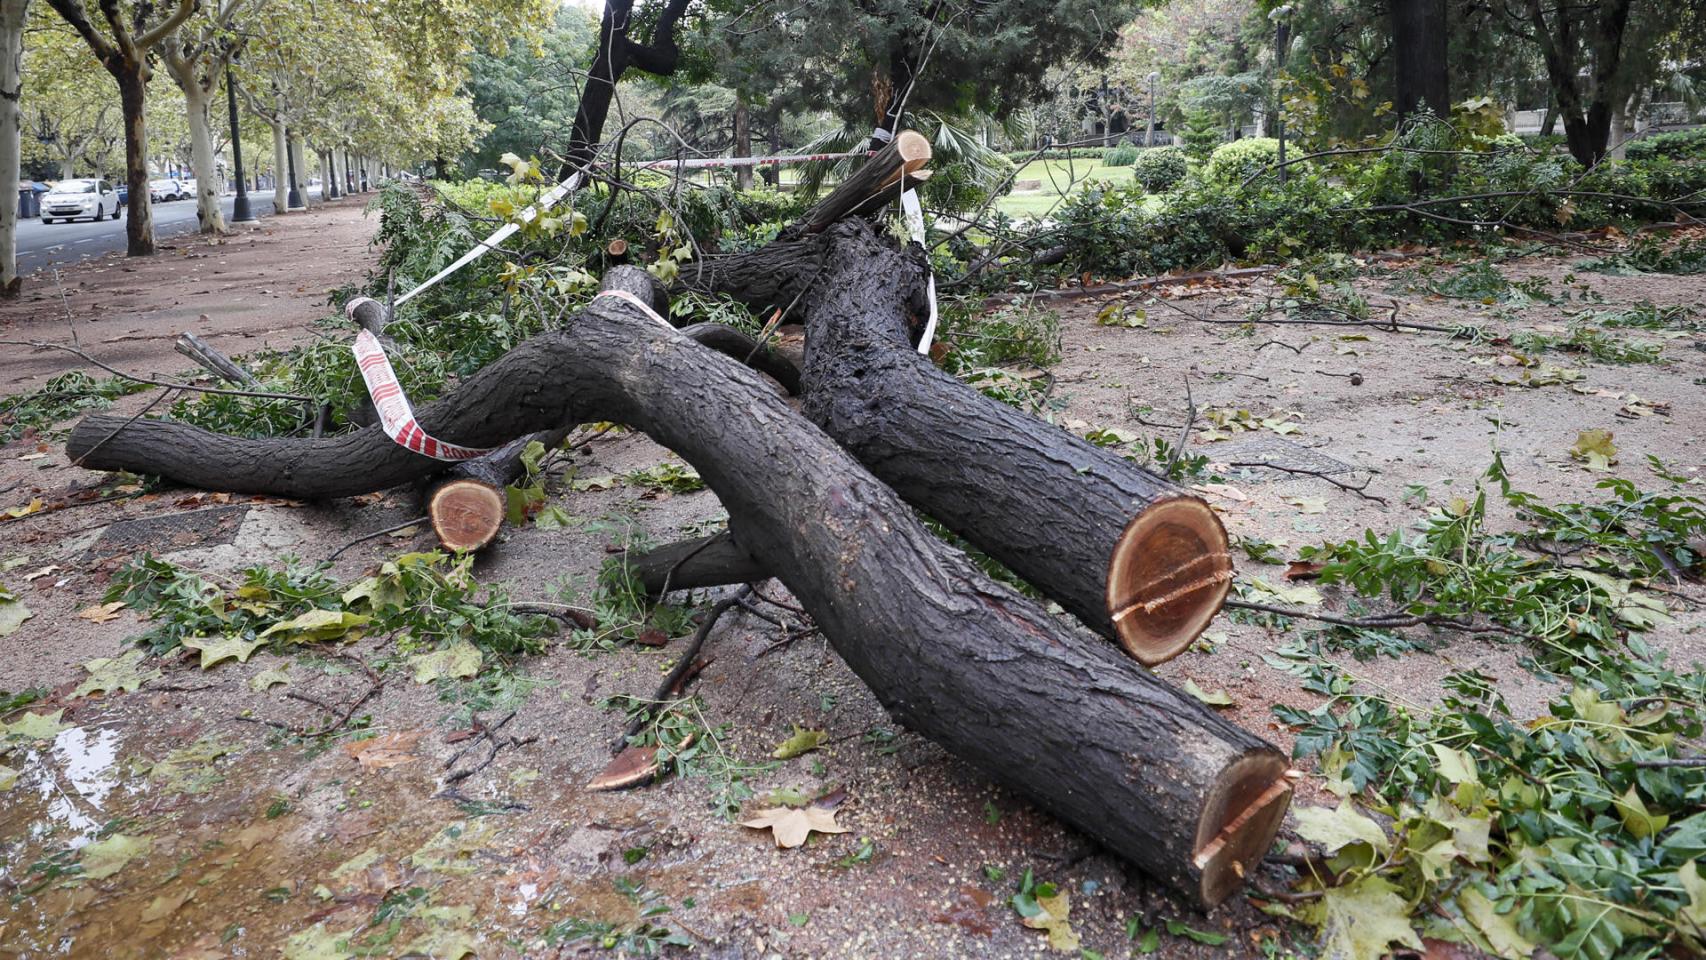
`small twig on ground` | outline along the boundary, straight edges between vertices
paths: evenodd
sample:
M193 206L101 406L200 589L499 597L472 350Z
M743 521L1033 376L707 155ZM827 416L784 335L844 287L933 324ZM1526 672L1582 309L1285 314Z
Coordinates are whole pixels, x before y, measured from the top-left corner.
M1382 497L1365 492L1372 481L1372 475L1359 485L1342 481L1322 471L1311 469L1284 466L1266 462L1231 462L1226 465L1231 468L1261 468L1294 475L1309 476L1322 480L1341 490L1353 493L1363 499L1378 503L1385 507L1389 502Z
M741 605L753 591L752 585L745 585L733 594L721 600L713 606L699 626L686 650L680 655L675 666L659 685L650 700L652 705L679 696L678 686L683 685L715 625L727 611ZM612 748L612 753L618 753L628 745L628 740L640 732L651 717L651 705L638 712Z
M121 371L98 360L80 348L41 341L0 339L0 345L28 346L40 349L56 349L77 355L85 361L125 380L160 387L208 394L286 400L302 403L313 403L315 398L291 394L203 387L196 385L141 377Z
M590 629L596 626L596 619L590 611L565 604L535 601L537 602L511 603L508 609L515 614L545 616L569 622L582 629Z
M342 553L359 544L387 534L402 530L414 525L430 522L430 517L423 516L361 536L347 543L340 547L326 558L326 562L331 562L337 559Z
M445 784L450 785L459 783L486 768L494 761L499 752L506 747L520 747L537 741L538 736L499 738L494 735L518 715L516 711L512 711L498 723L488 726L481 726L480 734L473 743L454 754L446 763L444 768L449 769L460 758L482 741L490 743L490 749L483 760L471 767L451 772L445 777Z
M350 722L357 710L382 691L384 684L383 677L361 657L348 654L333 654L338 658L348 660L358 665L366 676L370 684L367 690L340 711L333 708L318 700L293 692L286 693L288 697L319 707L334 716L332 722L316 730L305 730L275 721L240 715L234 718L240 721L265 725L305 740L318 739L340 731Z
M1265 604L1230 597L1224 603L1225 607L1275 614L1291 618L1312 620L1343 626L1376 629L1391 629L1421 625L1441 627L1471 633L1497 633L1517 635L1513 630L1494 624L1475 625L1469 622L1436 614L1410 614L1395 612L1360 618L1313 612L1308 610Z
M1187 374L1184 378L1184 384L1187 400L1187 407L1185 421L1182 427L1178 441L1171 452L1162 472L1163 477L1171 477L1186 451L1190 432L1194 425L1198 413Z
M1302 348L1277 340L1270 340L1261 344L1255 348L1255 352L1259 352L1267 346L1275 345L1280 346L1293 351L1295 355L1300 355L1309 344L1305 344Z

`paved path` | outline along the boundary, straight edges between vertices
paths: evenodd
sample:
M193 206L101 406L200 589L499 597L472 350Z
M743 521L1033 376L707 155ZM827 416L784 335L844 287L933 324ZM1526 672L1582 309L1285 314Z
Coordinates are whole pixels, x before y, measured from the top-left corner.
M19 274L26 277L39 270L57 265L62 266L114 252L121 252L126 248L125 232L126 222L122 217L117 220L59 222L44 224L38 219L20 220L17 233L17 257ZM156 239L162 239L191 232L197 229L196 203L186 200L152 204ZM272 194L270 190L260 194L250 194L251 211L259 217L273 216ZM222 198L226 218L232 216L233 194ZM310 187L310 197L318 199L319 187Z

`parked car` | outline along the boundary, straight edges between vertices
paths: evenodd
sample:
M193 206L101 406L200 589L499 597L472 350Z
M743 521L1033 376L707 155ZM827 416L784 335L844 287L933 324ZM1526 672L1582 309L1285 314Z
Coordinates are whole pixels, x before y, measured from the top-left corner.
M196 199L197 195L197 180L192 178L180 181L182 193L181 199Z
M176 179L165 178L153 180L150 184L150 200L157 202L174 201L183 199L186 195L183 185Z
M98 221L107 217L117 219L119 215L118 195L109 181L101 179L73 179L60 182L41 198L41 221L45 224L60 220L70 221L83 216Z

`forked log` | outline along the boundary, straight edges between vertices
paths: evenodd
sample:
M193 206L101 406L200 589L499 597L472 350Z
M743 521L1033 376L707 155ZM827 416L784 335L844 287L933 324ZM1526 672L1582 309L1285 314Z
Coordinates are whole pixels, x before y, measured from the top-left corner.
M531 338L419 413L428 432L464 445L493 445L528 432L591 419L630 423L693 464L729 512L731 533L790 589L841 655L897 720L1079 829L1200 905L1213 906L1231 893L1267 851L1289 802L1285 756L1257 736L1232 725L1102 644L1066 627L1032 603L995 582L927 531L900 499L746 368L656 323L617 298L601 298L567 327ZM123 420L90 416L75 429L68 449L93 468L137 470L222 489L265 489L288 494L311 476L371 490L433 467L373 430L325 440L243 440L158 421L140 421L97 450L91 447ZM651 290L623 266L606 280L642 297Z
M863 221L847 220L825 232L813 270L818 277L805 294L806 358L803 374L804 412L903 498L1009 568L1095 631L1116 641L1144 664L1158 664L1186 650L1217 613L1231 584L1232 570L1226 533L1208 505L1131 462L980 392L940 370L912 348L914 322L923 315L924 266L920 251L895 247ZM709 275L737 300L756 290L788 288L765 249L720 260ZM783 265L800 265L799 243L787 245Z
M253 386L257 384L256 378L246 369L193 333L184 332L177 337L174 344L176 352L194 361L222 379L239 386Z

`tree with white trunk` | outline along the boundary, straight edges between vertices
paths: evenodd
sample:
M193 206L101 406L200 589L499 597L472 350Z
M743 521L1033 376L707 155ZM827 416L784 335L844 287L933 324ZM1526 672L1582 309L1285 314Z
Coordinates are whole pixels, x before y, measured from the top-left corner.
M226 69L243 44L235 32L238 14L262 4L265 0L217 0L205 14L186 21L161 46L161 61L183 94L189 133L191 167L196 181L197 216L202 233L221 233L225 229L211 115Z
M20 105L22 90L23 43L29 0L0 0L0 294L15 296L20 286L15 254L18 207L16 203L5 202L6 198L17 195L21 155L21 124Z

